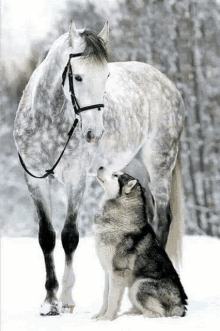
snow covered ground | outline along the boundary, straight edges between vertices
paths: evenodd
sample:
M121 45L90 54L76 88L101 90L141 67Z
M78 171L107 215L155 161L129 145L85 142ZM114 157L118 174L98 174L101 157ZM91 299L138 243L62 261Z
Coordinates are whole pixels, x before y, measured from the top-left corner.
M95 321L91 319L92 315L98 311L101 305L104 280L104 274L95 253L93 237L81 239L75 257L75 270L76 280L74 294L76 306L73 314L64 314L60 316L45 317L39 316L39 308L44 299L45 293L44 287L45 276L43 256L36 238L10 238L2 237L1 242L1 311L2 319L1 323L2 331L22 330L41 331L51 330L56 331L89 330L112 330L116 331L123 330L158 330L163 327L163 331L182 330L219 330L220 320L220 266L219 262L220 240L208 237L184 236L184 261L181 273L181 279L189 300L188 312L185 318L171 318L149 319L139 316L127 316L122 314L130 308L130 304L125 294L122 304L121 311L117 319L113 322ZM60 240L58 239L55 252L56 269L60 284L64 265L64 258Z

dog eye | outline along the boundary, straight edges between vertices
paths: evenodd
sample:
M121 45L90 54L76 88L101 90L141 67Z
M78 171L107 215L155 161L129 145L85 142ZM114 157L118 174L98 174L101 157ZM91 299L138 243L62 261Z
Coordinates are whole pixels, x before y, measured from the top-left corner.
M110 76L110 72L107 77L108 79Z
M76 81L81 82L82 82L82 77L80 75L76 75L75 78Z
M114 177L118 178L118 175L116 174L112 174L112 177Z

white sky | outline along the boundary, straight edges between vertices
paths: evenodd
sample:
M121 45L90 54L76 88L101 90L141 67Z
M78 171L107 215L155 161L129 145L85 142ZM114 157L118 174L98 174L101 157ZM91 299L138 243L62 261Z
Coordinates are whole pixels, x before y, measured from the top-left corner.
M53 17L57 15L59 9L65 5L65 0L38 0L34 1L22 0L2 0L1 25L1 35L2 43L1 47L3 58L8 61L13 60L17 62L22 62L25 56L28 54L30 41L33 39L44 36L50 29Z
M59 14L59 10L65 7L65 0L1 0L1 52L4 60L9 64L14 61L20 64L24 62L25 58L28 54L29 50L30 40L43 37L50 29L54 18ZM114 17L108 17L109 7L115 7L118 0L89 0L95 3L106 12L106 19L108 19L111 25L114 21ZM87 0L78 0L82 2ZM72 0L73 4L76 0ZM216 1L220 3L220 0Z
M59 10L65 7L66 0L1 0L1 51L3 58L9 67L14 62L18 63L19 65L24 63L25 59L28 54L29 50L30 41L34 39L44 37L50 29L54 19L59 14ZM91 2L95 2L104 9L108 10L109 7L115 4L115 0L91 0ZM87 0L80 0L81 2Z

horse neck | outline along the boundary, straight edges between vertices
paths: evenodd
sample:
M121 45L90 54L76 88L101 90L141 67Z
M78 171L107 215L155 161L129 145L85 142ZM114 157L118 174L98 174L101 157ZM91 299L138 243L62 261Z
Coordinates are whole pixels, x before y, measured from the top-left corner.
M54 48L53 50L49 52L45 60L41 63L37 69L37 75L36 84L34 89L34 93L32 101L32 109L36 116L42 113L46 116L50 118L56 117L56 116L63 107L63 105L66 99L63 91L62 84L62 76L63 70L65 66L62 56L66 49L61 47L58 49Z

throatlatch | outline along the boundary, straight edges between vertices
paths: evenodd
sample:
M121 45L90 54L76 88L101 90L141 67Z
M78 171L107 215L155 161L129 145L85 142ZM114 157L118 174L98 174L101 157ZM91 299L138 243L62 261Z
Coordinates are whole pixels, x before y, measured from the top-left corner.
M72 57L78 57L83 55L83 53L76 53L74 54L69 54L69 59L66 66L65 67L62 76L62 86L64 86L66 77L68 70L69 86L69 91L71 95L71 101L76 115L79 115L81 112L92 109L97 109L100 111L103 106L104 108L104 104L97 104L89 106L84 107L80 107L74 92L73 77L72 69L70 61ZM25 171L31 176L35 178L42 179L47 177L52 174L54 174L54 169L56 168L62 157L74 131L78 123L78 119L76 118L69 132L68 131L68 136L69 136L64 148L59 157L51 169L47 170L45 170L45 174L42 176L36 176L29 171L26 166L19 152L18 153L19 159L22 166Z

